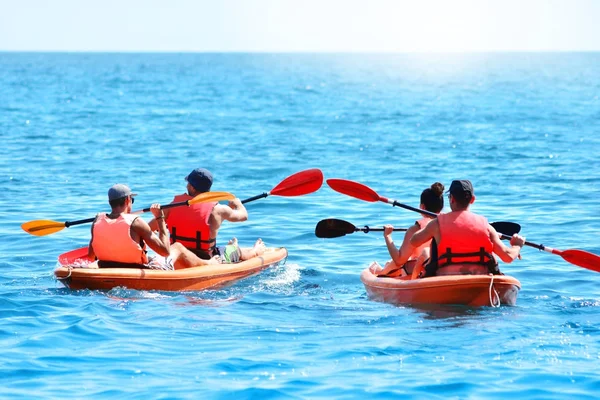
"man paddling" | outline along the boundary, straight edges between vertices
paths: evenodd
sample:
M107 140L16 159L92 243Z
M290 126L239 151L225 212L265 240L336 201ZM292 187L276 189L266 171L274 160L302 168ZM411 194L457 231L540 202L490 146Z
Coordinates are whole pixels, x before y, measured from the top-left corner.
M235 198L227 205L223 205L216 202L207 202L195 204L185 207L164 210L165 219L170 233L170 237L173 244L179 243L199 257L205 259L209 259L218 254L224 263L233 263L249 259L264 253L266 247L260 238L252 248L240 248L235 237L226 246L218 247L216 241L218 233L223 221L236 222L242 222L248 220L248 214L246 209L239 198ZM187 183L186 189L187 193L175 196L173 202L179 202L188 200L202 193L210 191L213 181L213 176L206 168L196 168L185 179ZM158 224L155 218L149 224L153 230L158 229Z
M91 232L91 238L88 252L91 258L97 258L99 268L121 268L125 267L160 269L165 270L180 269L203 265L220 263L218 259L202 260L187 250L180 244L170 245L163 212L158 204L153 204L150 208L158 228L158 235L154 234L146 222L131 212L136 194L132 193L128 186L121 184L116 184L109 189L108 194L109 203L111 207L111 213L99 213L92 225ZM149 259L145 248L146 244L160 256Z
M449 197L451 212L446 214L441 214L422 229L415 233L409 242L414 246L418 246L432 239L430 262L425 267L425 276L467 274L501 274L496 260L492 253L497 254L505 263L510 263L519 256L521 249L525 242L525 238L517 234L513 235L510 241L510 248L504 245L495 229L488 223L486 218L471 212L468 207L475 202L474 188L469 180L453 180L449 190Z

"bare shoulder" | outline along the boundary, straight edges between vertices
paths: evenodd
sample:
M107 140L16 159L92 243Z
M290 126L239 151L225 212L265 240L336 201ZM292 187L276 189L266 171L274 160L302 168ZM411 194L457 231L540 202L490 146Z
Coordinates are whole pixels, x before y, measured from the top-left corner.
M230 214L232 210L228 205L225 205L217 203L213 209L212 214L218 216L226 216Z
M131 226L135 231L137 233L141 236L142 236L146 233L151 232L150 228L147 222L146 222L141 218L137 217L132 223Z
M488 231L490 235L490 237L495 238L493 237L498 237L498 234L496 230L492 225L488 223Z
M439 222L437 218L434 219L428 223L424 229L429 230L438 230L439 228Z
M411 235L421 230L420 225L419 227L418 223L415 223L407 229L406 235Z

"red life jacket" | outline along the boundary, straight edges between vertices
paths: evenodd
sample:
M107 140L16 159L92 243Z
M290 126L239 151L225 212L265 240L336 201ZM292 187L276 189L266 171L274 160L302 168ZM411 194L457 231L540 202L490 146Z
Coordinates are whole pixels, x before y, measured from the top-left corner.
M193 203L187 207L176 207L171 210L166 220L170 233L171 243L179 242L187 248L191 250L196 250L208 253L211 253L216 244L216 239L210 239L210 233L209 218L217 202ZM186 194L175 196L173 202L182 202L194 198Z
M439 275L500 273L493 255L493 244L489 237L487 218L465 210L441 214L437 216L440 233L440 242L436 247L435 262L426 267L426 276Z
M136 243L131 236L131 225L138 216L131 214L121 214L118 218L114 219L109 218L104 212L98 215L94 224L92 234L92 247L99 262L111 262L115 264L136 264L143 265L148 263L148 259L146 254L144 242Z

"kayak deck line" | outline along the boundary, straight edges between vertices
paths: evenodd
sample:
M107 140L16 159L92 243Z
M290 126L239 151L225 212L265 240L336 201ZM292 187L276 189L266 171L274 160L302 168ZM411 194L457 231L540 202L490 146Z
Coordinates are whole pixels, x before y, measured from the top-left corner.
M486 306L515 305L521 285L517 279L506 275L455 275L439 276L410 280L387 277L377 277L367 268L361 272L360 278L364 285L370 299L397 305L422 304L453 304L477 307Z
M268 248L263 255L239 263L227 264L214 264L177 270L155 270L140 268L99 268L80 266L85 263L87 255L81 258L75 258L66 253L59 257L59 265L54 272L55 277L67 287L74 290L83 289L92 289L109 290L120 285L129 289L142 290L185 291L202 290L223 286L256 274L265 269L279 265L287 260L288 253L286 248ZM80 248L69 253L78 252Z

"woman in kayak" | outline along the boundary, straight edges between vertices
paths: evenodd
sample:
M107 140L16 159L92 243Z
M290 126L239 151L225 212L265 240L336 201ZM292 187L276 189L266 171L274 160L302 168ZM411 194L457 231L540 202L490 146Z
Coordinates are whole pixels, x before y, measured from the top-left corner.
M413 234L425 227L434 217L422 214L422 218L416 221L414 225L406 231L401 247L397 249L392 238L393 225L384 225L384 236L387 247L392 260L386 263L383 269L377 264L371 265L371 271L378 276L388 276L392 277L399 276L412 276L415 265L421 260L427 260L430 241L418 246L414 246L409 242ZM420 202L420 209L439 214L444 206L444 201L443 196L444 186L441 182L436 182L426 189L421 193Z

